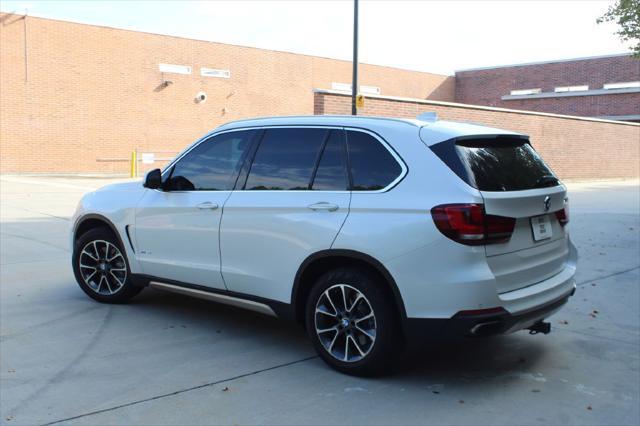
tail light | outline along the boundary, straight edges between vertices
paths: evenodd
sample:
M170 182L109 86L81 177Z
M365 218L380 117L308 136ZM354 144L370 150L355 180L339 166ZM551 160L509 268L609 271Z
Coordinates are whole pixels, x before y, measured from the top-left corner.
M437 206L431 209L432 216L437 228L446 236L451 239L462 244L469 245L481 245L508 242L514 230L516 218L512 218L485 214L484 207L482 204L449 204Z
M565 207L561 210L556 211L555 213L559 223L563 227L568 224L569 220L569 214L568 205L565 204Z

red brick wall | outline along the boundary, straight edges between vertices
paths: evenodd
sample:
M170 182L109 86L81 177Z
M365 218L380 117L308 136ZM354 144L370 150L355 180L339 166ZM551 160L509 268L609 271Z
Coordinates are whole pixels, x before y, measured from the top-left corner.
M351 62L295 54L29 17L0 14L0 172L5 173L114 173L125 173L129 170L128 159L132 150L177 152L215 126L235 119L268 115L313 114L313 88L330 88L332 82L351 82ZM453 77L360 64L360 84L380 87L383 94L445 100L454 100ZM192 75L164 74L174 83L163 89L159 62L192 66ZM231 70L231 79L200 77L200 67ZM194 99L199 90L208 93L207 103L195 103ZM27 27L28 80L25 74L25 22Z
M436 112L439 119L472 122L519 132L530 135L533 145L561 178L569 179L638 178L640 174L640 124L621 123L565 117L551 116L544 114L513 111L467 105L449 104L441 102L398 100L375 98L365 98L365 108L359 111L359 115L383 116L413 118L424 112ZM317 114L351 114L351 100L349 96L326 93L316 93L314 103Z
M629 93L625 94L514 100L501 100L502 96L509 95L511 90L540 88L544 92L553 92L556 86L588 85L590 89L601 89L605 83L640 81L640 60L626 55L581 60L465 71L456 72L455 101L460 103L526 110L591 117L603 116L640 115L640 93Z

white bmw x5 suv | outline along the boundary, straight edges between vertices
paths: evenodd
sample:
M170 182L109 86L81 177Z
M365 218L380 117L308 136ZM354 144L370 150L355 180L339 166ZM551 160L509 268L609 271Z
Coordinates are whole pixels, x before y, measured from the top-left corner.
M342 116L312 116L267 118L238 121L221 126L191 145L163 170L149 171L143 184L136 182L111 185L84 196L72 221L73 270L81 289L93 299L108 303L125 302L147 286L213 300L304 323L318 354L333 368L351 374L374 374L391 365L405 343L435 335L486 336L526 329L547 333L550 325L543 320L559 309L575 291L576 250L569 238L566 189L534 150L526 135L470 124L439 121Z

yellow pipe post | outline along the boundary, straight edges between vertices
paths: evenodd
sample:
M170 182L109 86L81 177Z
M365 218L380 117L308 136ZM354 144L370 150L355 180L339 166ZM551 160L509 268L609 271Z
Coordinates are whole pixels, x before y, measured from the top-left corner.
M132 151L131 155L131 159L130 176L132 178L137 177L137 153L136 151Z

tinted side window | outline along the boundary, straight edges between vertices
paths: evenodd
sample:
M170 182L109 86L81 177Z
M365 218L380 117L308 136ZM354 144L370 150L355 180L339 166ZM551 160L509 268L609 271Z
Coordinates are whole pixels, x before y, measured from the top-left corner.
M355 131L347 131L347 141L353 186L352 190L357 191L374 190L378 190L386 187L400 175L402 171L401 167L388 150L374 137L366 133Z
M167 190L232 190L238 172L255 131L240 131L225 133L215 136L201 143L189 152L176 163L168 180L164 185Z
M344 132L341 130L332 130L324 149L312 185L312 190L336 191L341 190L343 191L348 189L344 143Z
M266 130L255 155L245 187L248 190L305 190L309 189L311 178L322 146L330 130L324 129L285 128Z

